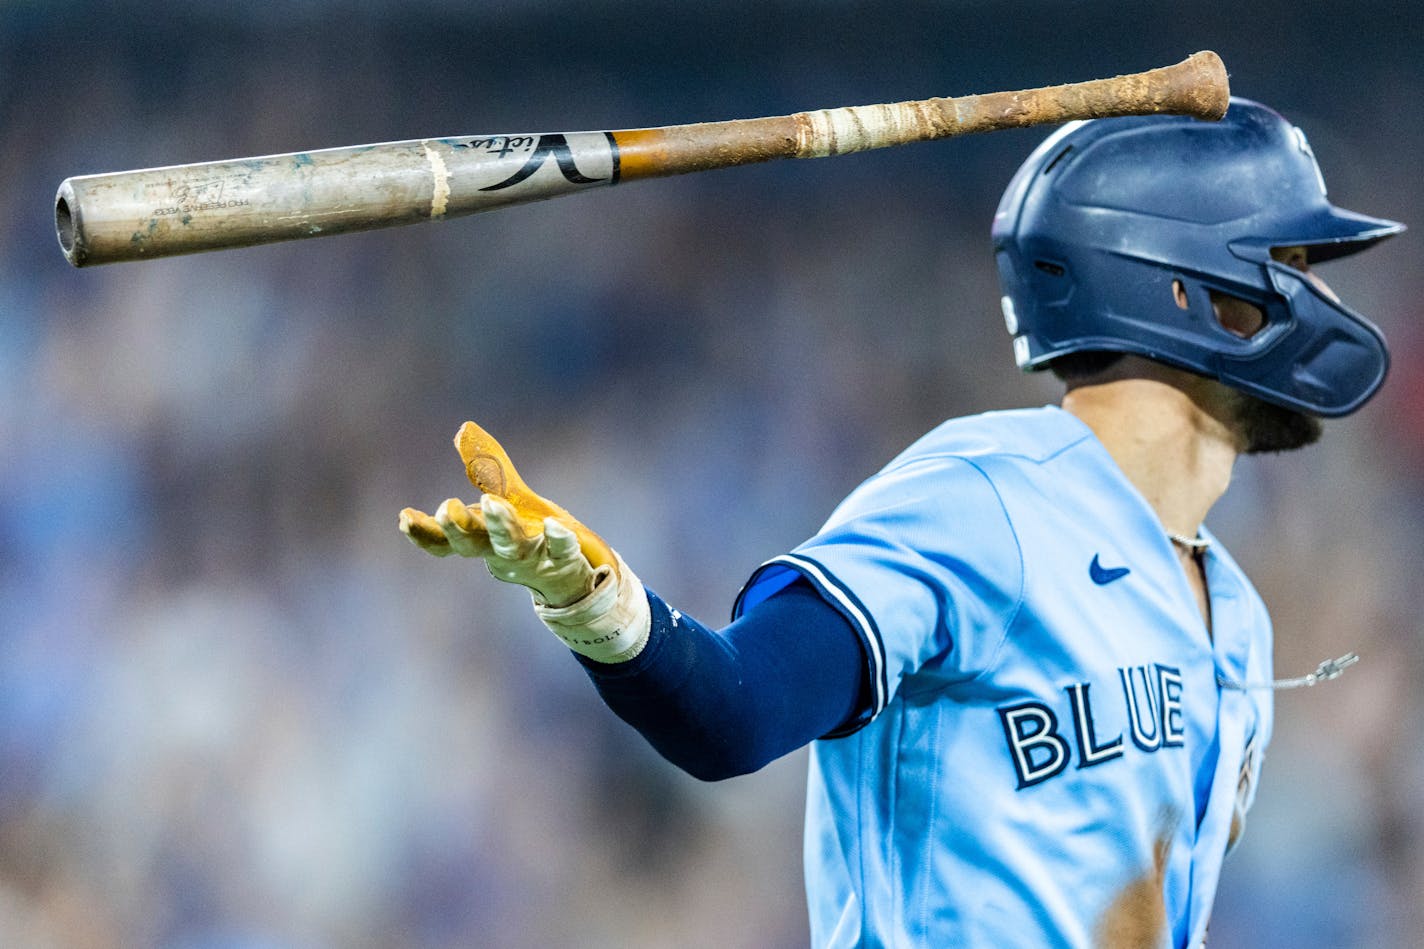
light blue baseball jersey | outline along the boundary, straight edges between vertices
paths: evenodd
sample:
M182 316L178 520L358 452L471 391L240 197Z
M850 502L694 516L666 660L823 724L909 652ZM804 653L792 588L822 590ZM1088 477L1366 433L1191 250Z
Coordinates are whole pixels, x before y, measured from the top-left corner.
M1176 554L1156 514L1085 424L1056 406L956 419L937 428L852 493L814 538L758 569L737 601L738 615L803 575L856 626L867 657L872 702L853 725L812 745L805 846L806 879L814 947L1077 947L1103 944L1111 927L1151 925L1154 913L1165 920L1158 945L1195 947L1203 941L1222 860L1252 799L1272 722L1271 694L1220 687L1217 676L1236 682L1267 681L1272 676L1271 633L1265 606L1237 565L1214 542L1205 560L1213 625L1209 632Z

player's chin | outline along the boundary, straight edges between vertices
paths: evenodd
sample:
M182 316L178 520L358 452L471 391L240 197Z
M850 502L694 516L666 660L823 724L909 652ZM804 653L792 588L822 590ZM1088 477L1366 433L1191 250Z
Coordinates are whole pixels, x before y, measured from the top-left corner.
M1244 446L1243 452L1247 454L1278 453L1302 448L1318 441L1324 431L1321 418L1298 411L1269 403L1239 392L1233 408L1233 422Z

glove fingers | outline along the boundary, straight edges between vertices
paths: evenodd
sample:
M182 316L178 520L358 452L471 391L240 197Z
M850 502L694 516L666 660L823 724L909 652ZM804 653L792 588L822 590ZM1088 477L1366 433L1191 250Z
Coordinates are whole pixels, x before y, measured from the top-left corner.
M436 511L435 518L451 548L457 554L467 557L484 557L490 554L492 549L485 527L483 516L477 509L473 510L457 498L450 498L443 502Z
M414 545L435 556L441 557L448 556L453 551L439 523L428 514L413 508L405 508L399 514L399 528Z
M522 559L537 543L538 535L532 538L527 535L513 507L503 499L485 493L481 498L480 503L491 547L497 556L510 560Z
M552 516L544 519L544 532L548 555L553 562L561 564L569 561L582 553L578 535L571 529Z

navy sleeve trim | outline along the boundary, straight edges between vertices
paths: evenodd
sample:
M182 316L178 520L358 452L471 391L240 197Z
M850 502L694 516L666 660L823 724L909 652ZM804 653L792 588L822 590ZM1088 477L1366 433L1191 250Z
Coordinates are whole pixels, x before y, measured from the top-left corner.
M888 701L888 683L883 640L873 617L856 595L825 566L807 555L790 553L774 558L761 565L737 598L733 614L740 615L746 593L754 585L756 577L767 569L779 566L794 570L812 584L820 596L847 619L861 641L866 660L872 703L869 716L856 720L824 737L842 737L858 730L882 712Z

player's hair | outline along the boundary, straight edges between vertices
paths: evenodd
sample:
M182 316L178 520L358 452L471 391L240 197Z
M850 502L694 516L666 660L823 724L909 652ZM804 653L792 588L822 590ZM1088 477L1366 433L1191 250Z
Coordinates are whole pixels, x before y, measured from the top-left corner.
M1106 372L1116 365L1127 354L1120 352L1093 350L1086 350L1066 354L1056 357L1046 366L1058 379L1066 384L1078 384Z

